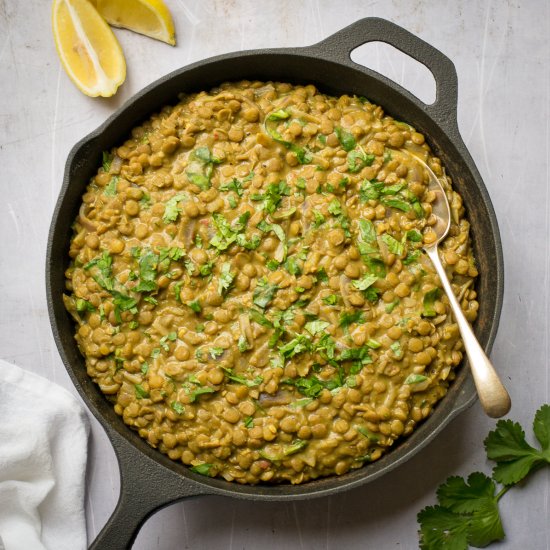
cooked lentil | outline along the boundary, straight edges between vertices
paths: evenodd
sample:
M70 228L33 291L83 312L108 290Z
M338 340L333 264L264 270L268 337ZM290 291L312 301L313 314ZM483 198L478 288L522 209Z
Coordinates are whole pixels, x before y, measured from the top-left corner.
M428 177L422 166L400 148L421 157L443 181L453 213L451 231L442 245L442 259L469 321L475 320L478 304L472 287L476 273L462 201L421 134L361 97L327 97L311 86L294 86L284 83L241 82L224 84L210 92L188 95L135 128L126 143L104 154L103 164L87 188L71 242L65 305L77 321L76 339L90 375L114 405L115 411L151 445L202 474L241 483L282 482L300 483L320 476L339 475L379 458L398 439L411 433L444 395L462 356L462 343L435 271L420 246L431 238L433 194L427 189Z

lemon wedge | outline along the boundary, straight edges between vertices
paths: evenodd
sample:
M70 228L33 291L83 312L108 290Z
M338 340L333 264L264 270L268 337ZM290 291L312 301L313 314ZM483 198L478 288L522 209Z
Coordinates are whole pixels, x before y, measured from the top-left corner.
M53 31L56 47L63 66L68 75L82 92L93 97L101 96L106 97L112 96L124 81L126 76L126 63L120 46L111 29L97 11L88 0L54 0L52 10L52 21Z
M167 43L171 45L176 45L174 25L170 12L162 0L93 0L96 7L99 12L110 25L127 29Z

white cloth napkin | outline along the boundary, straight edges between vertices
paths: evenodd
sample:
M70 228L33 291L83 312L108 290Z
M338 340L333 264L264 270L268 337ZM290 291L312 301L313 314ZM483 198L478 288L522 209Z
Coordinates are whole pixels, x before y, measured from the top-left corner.
M89 424L82 406L69 392L44 378L0 360L0 549L11 550L81 550L87 547L84 507L85 477Z

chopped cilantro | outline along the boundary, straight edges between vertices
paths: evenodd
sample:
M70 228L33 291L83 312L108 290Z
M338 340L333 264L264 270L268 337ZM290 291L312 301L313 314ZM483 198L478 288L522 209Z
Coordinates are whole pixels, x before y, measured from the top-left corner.
M355 323L360 324L365 322L364 312L360 310L358 310L351 312L343 312L340 317L339 327L349 327L350 325Z
M254 291L253 296L253 300L254 304L255 304L263 309L269 304L279 289L278 285L265 282L261 285L259 280L258 283Z
M330 213L335 216L340 216L342 213L342 207L338 199L333 199L329 204L328 209L329 213Z
M263 378L260 376L256 376L252 381L242 376L236 375L233 370L228 368L222 367L222 369L226 374L229 380L237 383L242 384L248 387L254 387L259 385L263 382Z
M95 307L88 301L82 298L76 298L75 302L75 306L77 311L82 313L87 311L89 312L93 312L95 311Z
M112 176L111 179L107 185L105 186L103 194L107 196L116 196L117 192L117 185L119 180L119 176Z
M231 265L228 261L222 265L222 266L218 284L218 292L221 296L225 295L231 286L235 278L235 275L230 273Z
M355 288L362 291L365 291L373 284L378 280L378 276L370 274L365 274L361 279L355 280L352 283Z
M202 309L199 299L196 299L192 301L187 303L187 306L191 308L191 310L195 312L196 313L201 313Z
M397 297L395 300L385 306L385 312L387 313L391 313L395 307L399 304L399 300Z
M311 321L305 324L305 330L309 332L313 336L324 331L328 327L330 326L330 323L325 321L319 320Z
M434 306L435 306L435 302L439 297L441 292L440 288L437 287L427 292L426 292L423 298L423 311L422 315L425 317L436 317L436 312Z
M140 280L138 284L134 289L137 292L153 291L157 289L156 276L157 278L157 268L159 260L159 256L150 249L142 249L138 262L139 268L139 276Z
M177 221L178 217L182 210L178 205L178 204L187 197L184 193L179 193L168 200L165 205L165 209L163 217L163 221L165 224L172 223Z
M296 276L299 276L302 272L300 267L298 263L297 262L295 257L292 256L288 258L284 264L285 269L287 270L289 274Z
M356 141L353 135L349 132L340 127L335 127L335 133L340 143L346 152L348 152L355 148L356 144Z
M367 154L360 145L357 148L348 152L347 161L348 165L348 169L350 173L356 173L363 169L364 167L372 165L376 157L372 154Z
M322 213L317 210L313 210L314 219L313 224L312 224L314 228L318 228L319 227L326 221L325 218Z
M419 383L423 382L428 379L426 376L418 374L411 374L404 380L404 384L410 385Z
M112 162L114 155L113 155L107 151L103 151L102 154L102 165L103 169L105 172L109 172Z
M389 234L384 233L381 238L388 248L390 252L398 256L402 255L404 251L404 245Z
M135 390L135 394L137 399L140 399L149 398L149 393L144 389L142 385L138 384L134 384Z
M266 117L264 125L266 132L271 138L285 146L286 148L295 153L300 164L306 164L311 162L312 158L310 151L291 142L286 141L276 129L275 125L268 124L268 122L278 122L282 120L286 120L290 118L290 114L286 111L282 109L271 113Z
M283 460L288 456L296 453L300 451L307 446L308 442L300 439L295 439L291 445L284 447L280 453L273 455L266 453L263 449L259 451L261 457L272 462L275 462Z
M329 294L331 295L325 296L322 301L328 305L336 305L338 302L338 296L334 294Z
M213 464L207 463L202 463L193 466L189 469L193 472L204 476L209 476L210 471L214 466Z
M170 405L171 407L176 413L180 415L184 414L185 410L184 406L178 401L172 401Z
M396 358L400 358L403 356L403 352L400 343L396 341L390 345L390 348L396 357Z
M219 186L220 191L234 191L239 197L243 196L244 191L242 182L234 178L229 182L227 182Z
M422 242L422 237L421 233L415 230L411 230L407 231L406 236L407 240L414 242Z
M252 416L248 416L243 419L243 422L246 428L252 428L254 425L254 420Z
M220 347L213 347L209 349L209 353L210 357L214 360L221 356L224 352L224 348Z

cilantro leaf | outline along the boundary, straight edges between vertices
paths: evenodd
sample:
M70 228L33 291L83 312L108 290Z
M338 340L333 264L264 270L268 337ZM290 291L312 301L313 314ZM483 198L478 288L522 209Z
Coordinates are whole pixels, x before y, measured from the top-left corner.
M329 213L330 213L335 216L338 216L342 214L342 207L338 199L333 199L329 204L328 209Z
M407 231L406 236L407 240L414 242L422 242L423 239L421 233L416 230L411 230Z
M426 292L423 298L423 311L422 315L425 317L436 317L436 312L434 306L437 299L440 295L441 290L437 287L427 292Z
M142 399L149 398L149 393L144 389L142 385L138 384L135 384L135 394L137 399Z
M216 157L214 157L208 147L203 146L198 148L193 151L192 156L197 159L201 161L205 164L218 164L222 161Z
M103 193L104 195L114 197L112 196L116 196L117 192L118 176L113 176L109 182L105 187Z
M165 209L163 217L163 221L165 224L172 223L177 221L178 217L182 210L179 208L178 203L186 198L186 196L183 192L172 197L167 201L165 205Z
M253 300L254 304L255 304L263 309L269 304L274 297L276 293L279 289L278 285L274 284L270 284L266 282L266 283L262 285L258 283L254 291L253 296Z
M293 379L288 379L282 380L282 383L295 386L299 392L307 397L312 398L316 398L321 392L325 388L325 384L319 379L314 375L308 377L304 377Z
M107 151L103 151L102 154L102 165L103 169L105 172L109 172L114 156Z
M359 197L362 202L366 202L370 200L378 200L380 196L382 190L384 186L384 183L374 179L371 180L366 180L362 183L360 188Z
M175 401L171 402L170 406L176 413L180 415L184 413L185 411L185 409L183 405L178 401Z
M134 289L136 292L153 291L157 289L156 277L157 275L157 268L159 260L159 256L149 249L147 249L141 253L138 263L139 267L139 274L140 280L138 284Z
M546 455L547 460L550 460L550 455L548 454L550 447L550 405L543 405L536 413L533 425L533 430L537 439Z
M404 382L404 384L411 385L411 384L415 384L423 382L429 378L425 376L418 374L411 374L409 375L408 375Z
M420 546L421 550L467 550L468 546L468 525L461 515L456 514L441 506L432 506L424 509L418 514L417 519L420 525Z
M354 280L352 284L357 289L363 291L367 290L368 288L378 280L377 275L367 274L358 280Z
M493 478L501 483L507 485L516 483L525 477L534 468L546 460L550 463L550 454L547 447L542 452L530 446L525 439L525 433L519 424L509 420L499 420L495 430L490 432L484 442L488 458L498 462L493 471ZM537 431L541 434L541 426L537 425Z
M289 119L291 115L283 109L280 109L269 114L266 118L264 124L265 131L271 138L285 146L286 148L295 153L300 164L306 164L311 162L312 156L310 152L307 148L299 146L291 142L285 140L274 125L268 123L273 122L277 123L283 120Z
M298 452L307 446L308 442L300 439L295 439L290 445L283 447L282 451L274 455L267 453L264 449L259 450L259 454L263 458L272 462L280 461L290 455L294 454Z
M377 236L375 228L373 222L367 219L362 219L358 221L360 232L361 237L364 242L371 244L376 244L377 242L376 236Z
M252 380L246 378L242 376L235 374L233 370L229 368L222 367L222 369L226 374L229 380L244 385L248 387L254 387L259 385L263 382L263 378L261 376L257 376Z
M208 190L210 187L210 179L205 175L193 172L186 172L187 177L192 184L197 185L200 189L204 190Z
M443 506L454 512L461 513L471 513L477 511L483 507L483 499L494 497L495 486L491 479L479 472L473 472L468 478L467 482L461 477L457 476L449 477L444 484L440 486L437 492L439 503Z
M383 234L381 238L388 248L390 252L398 256L402 255L404 251L404 245L389 234Z
M81 313L86 311L90 312L94 312L95 308L92 303L82 298L76 298L75 301L75 306L77 311Z
M344 328L354 323L360 324L365 322L364 313L361 309L353 312L343 312L340 317L339 326Z
M439 505L423 509L418 515L420 526L420 541L421 549L428 550L465 550L469 545L481 548L504 538L504 533L498 507L499 500L511 487L519 482L528 474L546 462L550 463L550 405L543 405L536 413L532 430L541 446L541 451L526 443L524 431L519 424L510 420L498 420L495 430L490 432L484 442L488 458L497 462L492 479L481 473L473 472L466 481L460 477L450 477L437 491ZM497 494L495 481L505 485ZM411 375L404 383L417 382L409 381Z
M501 540L504 536L498 508L498 500L495 494L495 483L483 473L475 472L468 477L467 482L462 477L451 477L439 489L437 494L440 504L452 512L462 514L467 522L468 528L468 542L477 547L483 547L496 540Z
M222 266L218 284L218 292L221 296L225 295L231 286L236 275L230 273L231 264L227 262L222 265Z
M348 152L355 148L356 142L354 136L349 132L340 127L335 127L335 133L340 143L346 152Z
M356 173L363 169L366 166L371 166L375 159L375 155L366 153L360 145L357 148L348 152L347 161L349 173Z
M194 466L190 468L191 471L198 474L206 476L209 476L210 469L215 465L207 463L203 463Z
M224 191L234 191L239 197L243 196L244 191L242 182L235 178L232 179L232 180L221 185L220 184L219 190Z
M313 336L324 331L328 327L330 326L330 323L325 321L319 320L311 321L305 324L305 329Z

